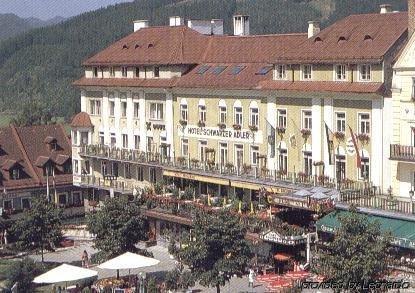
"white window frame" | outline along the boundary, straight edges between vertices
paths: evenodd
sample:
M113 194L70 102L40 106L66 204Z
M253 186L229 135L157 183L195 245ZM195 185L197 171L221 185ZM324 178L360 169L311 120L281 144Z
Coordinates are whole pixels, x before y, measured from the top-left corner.
M286 108L278 108L277 111L277 127L282 128L287 128L287 124L288 112ZM283 124L285 124L285 125L281 125L280 121L283 121ZM285 111L285 114L281 114L282 111Z
M368 136L371 132L371 117L370 113L366 112L360 112L357 114L358 118L358 133L361 134L368 134ZM362 124L363 122L365 124L364 129L365 127L365 131L362 131ZM364 115L368 115L368 118L362 119L363 114Z
M304 169L304 173L309 176L311 176L313 172L312 173L313 169L312 156L312 152L307 151L303 151L303 155Z
M259 128L259 108L257 107L250 107L249 112L250 110L249 119L249 125L251 126L255 126ZM256 113L252 112L255 110L258 112Z
M370 157L365 157L364 158L363 153L360 149L361 161L361 168L360 168L357 170L358 174L358 179L361 180L365 180L365 179L362 173L362 172L366 171L363 169L366 168L368 169L367 180L370 180L371 164L371 162ZM365 163L367 162L363 162L367 160L369 162Z
M133 115L135 119L138 119L140 114L140 109L139 102L133 102L133 111L134 109Z
M189 153L189 140L186 138L182 138L181 141L181 155L186 158L188 157Z
M188 121L188 105L186 104L180 104L180 119L186 121Z
M360 64L359 67L359 81L364 82L368 82L372 81L372 65L370 64ZM369 72L368 73L366 69L365 77L366 76L365 78L363 74L363 69L364 67L369 68Z
M220 141L218 144L219 144L219 148L218 146L219 152L219 164L222 164L224 167L229 161L229 146L227 142ZM226 153L226 158L223 158L226 160L222 160L222 151L223 149ZM226 147L223 146L227 145L226 146Z
M122 134L122 148L127 149L128 147L128 134Z
M110 117L114 117L115 115L115 101L113 100L109 100L109 108L108 106L109 110L109 115Z
M136 135L138 134L134 135L134 149L138 150L139 148L140 150L140 146L141 140L140 135Z
M242 106L240 107L234 107L234 124L241 125L242 127L243 123L243 108ZM239 111L240 109L240 113Z
M286 65L282 64L276 64L274 68L274 80L286 80L287 78L286 69Z
M253 145L250 148L250 162L252 166L258 166L259 164L258 155L259 157L259 146Z
M278 149L278 170L281 171L288 172L288 149L284 148L280 148L282 149ZM282 166L286 168L281 168L282 162L283 161L284 166Z
M335 118L336 133L337 132L341 132L345 133L346 131L346 112L340 111L336 111L334 116ZM344 125L342 125L343 130L339 130L338 120L339 121L341 121L342 119ZM344 114L344 118L340 119L338 117L339 114Z
M206 155L206 151L208 143L207 140L199 140L198 142L199 158L200 162L203 162L207 160Z
M302 121L302 129L305 129L312 130L312 110L310 109L305 109L301 111ZM309 117L308 114L306 117L306 113L310 113Z
M235 167L237 167L241 168L243 165L245 160L244 159L244 145L240 143L236 143L238 144L234 144L234 161ZM238 167L238 151L242 151L241 163Z
M98 142L100 145L104 145L105 143L105 135L103 131L100 131L98 134Z
M221 123L226 124L227 118L227 107L225 107L219 106L219 123Z
M312 80L313 76L313 66L310 64L304 64L302 65L301 66L301 80L305 81L309 81ZM306 75L305 68L308 67L310 68L310 72L306 77L305 73Z
M343 163L344 163L344 172L345 170L344 178L340 178L343 179L347 178L347 160L346 155L340 155L336 154L335 157L335 178L338 179L337 177L338 173L338 162ZM342 157L341 159L339 158ZM359 169L358 171L360 171Z
M116 135L115 133L111 133L110 136L110 147L116 147L117 143Z
M151 120L158 120L156 121L164 120L164 105L163 103L153 102L149 105L150 112L150 116L149 114ZM154 109L151 108L154 107Z
M207 115L206 110L206 106L204 105L199 105L198 107L199 117L199 121L206 122Z
M122 100L120 103L121 115L122 118L126 118L127 116L128 105L126 100Z
M335 64L334 67L334 80L337 81L347 81L348 67L347 65L343 64ZM338 71L339 67L341 71L339 75L339 73ZM339 76L340 74L340 78Z
M101 100L97 99L90 99L89 108L90 106L90 115L96 116L100 116L101 115L102 107Z

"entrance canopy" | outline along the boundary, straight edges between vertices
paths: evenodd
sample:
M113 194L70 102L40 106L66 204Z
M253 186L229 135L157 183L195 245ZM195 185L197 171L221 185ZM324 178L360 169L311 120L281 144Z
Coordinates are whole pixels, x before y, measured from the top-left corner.
M98 268L105 269L117 270L126 269L134 269L152 266L159 264L160 261L156 259L147 257L129 252L127 252L119 256L109 260L99 265Z
M96 271L79 267L66 264L63 264L37 277L33 281L34 283L43 284L50 284L75 281L89 278L96 277L98 273Z
M390 218L379 216L372 215L368 215L369 221L379 221L381 232L391 232L393 238L392 245L405 248L414 249L415 251L415 222L407 220ZM333 233L340 226L339 217L340 215L344 215L350 213L347 211L334 211L316 222L316 230L324 232Z

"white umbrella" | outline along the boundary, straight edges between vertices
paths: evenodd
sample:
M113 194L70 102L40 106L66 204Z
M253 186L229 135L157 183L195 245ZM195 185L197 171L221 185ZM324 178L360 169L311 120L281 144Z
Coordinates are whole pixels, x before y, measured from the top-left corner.
M160 261L156 259L147 257L129 252L127 252L119 256L109 260L99 265L98 268L105 269L119 270L122 269L133 269L152 266L159 264Z
M96 271L79 267L66 264L63 264L37 277L33 281L34 283L43 284L47 283L49 284L74 281L94 277L98 275Z

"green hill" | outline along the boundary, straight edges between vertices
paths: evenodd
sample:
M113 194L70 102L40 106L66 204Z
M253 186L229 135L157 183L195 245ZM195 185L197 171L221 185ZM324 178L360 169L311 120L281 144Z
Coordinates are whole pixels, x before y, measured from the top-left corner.
M80 15L57 25L35 29L12 38L0 43L0 109L18 111L23 103L30 99L38 99L44 105L50 109L53 116L71 117L79 108L79 92L71 86L72 81L82 76L81 62L118 39L133 31L132 21L136 19L149 19L151 25L167 24L169 15L178 15L190 18L223 18L225 22L225 32L231 33L231 16L237 13L249 14L251 18L251 30L253 34L294 32L306 32L308 20L320 19L325 26L340 18L353 13L378 12L379 6L385 0L138 0L131 3L120 4ZM397 10L406 10L406 0L393 0L393 8Z

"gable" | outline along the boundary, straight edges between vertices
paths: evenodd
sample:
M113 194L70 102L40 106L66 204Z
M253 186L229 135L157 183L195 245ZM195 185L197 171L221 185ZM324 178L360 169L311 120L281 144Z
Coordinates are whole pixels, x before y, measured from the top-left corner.
M413 68L415 68L415 34L413 34L405 46L398 59L395 65L394 64L394 69Z

